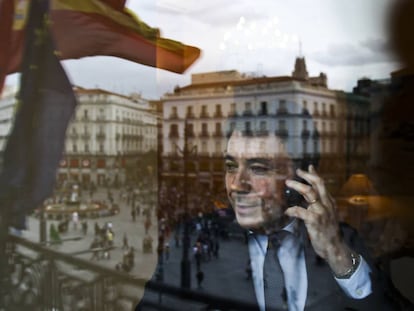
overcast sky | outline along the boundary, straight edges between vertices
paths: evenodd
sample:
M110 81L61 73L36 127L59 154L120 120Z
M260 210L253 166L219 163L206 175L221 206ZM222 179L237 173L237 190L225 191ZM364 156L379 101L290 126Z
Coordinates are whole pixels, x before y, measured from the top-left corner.
M162 36L199 47L202 51L202 56L182 75L172 73L112 57L91 57L63 62L73 83L80 86L90 88L97 87L124 94L137 92L150 99L155 99L172 90L177 85L183 86L190 83L192 73L234 69L245 73L270 76L291 75L295 58L301 52L306 59L309 74L314 76L324 71L328 76L328 87L336 89L351 90L358 78L369 77L374 79L387 78L390 72L398 68L387 48L386 19L389 5L393 0L240 0L234 1L216 0L130 0L126 3L141 19L151 26L160 28Z

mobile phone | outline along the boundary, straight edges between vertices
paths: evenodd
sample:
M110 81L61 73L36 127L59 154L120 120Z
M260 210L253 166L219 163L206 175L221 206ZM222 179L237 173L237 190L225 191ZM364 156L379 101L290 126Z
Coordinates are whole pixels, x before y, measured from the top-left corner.
M286 203L288 207L295 206L301 206L305 208L307 208L306 200L304 198L300 193L292 188L288 187L285 184L285 192L284 190ZM306 185L310 184L303 179L296 175L292 178L292 179L301 183L308 184Z

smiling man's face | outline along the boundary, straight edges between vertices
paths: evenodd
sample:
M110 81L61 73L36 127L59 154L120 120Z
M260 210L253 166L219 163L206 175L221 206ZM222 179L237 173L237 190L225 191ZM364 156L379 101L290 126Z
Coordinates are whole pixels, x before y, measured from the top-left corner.
M264 137L244 137L238 132L234 132L231 137L228 143L225 159L225 164L226 170L225 181L227 194L234 210L238 223L243 227L247 229L268 231L280 229L284 227L288 221L287 217L283 214L287 207L285 199L285 179L293 177L293 167L283 143L279 138L274 136Z

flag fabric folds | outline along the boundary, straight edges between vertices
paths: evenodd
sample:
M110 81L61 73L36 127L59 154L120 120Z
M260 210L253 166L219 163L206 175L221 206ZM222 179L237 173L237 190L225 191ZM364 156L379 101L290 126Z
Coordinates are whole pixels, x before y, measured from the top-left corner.
M76 99L70 82L55 53L53 42L50 32L47 12L48 6L48 0L32 0L26 30L25 54L22 69L20 92L18 98L18 108L14 124L5 149L3 159L3 166L0 176L0 196L2 212L9 220L9 224L17 228L24 228L24 215L40 206L47 197L52 193L56 175L56 171L64 148L66 128L76 106Z
M160 37L159 29L150 27L131 12L125 6L125 0L50 0L52 29L59 59L74 59L89 56L99 55L120 57L141 64L159 68L178 73L183 73L200 55L200 50L196 47L185 45L180 42ZM14 52L6 72L11 73L19 70L21 58L22 32L22 19L27 11L24 6L30 0L20 0L17 5L13 27L13 35L11 48Z
M12 57L12 52L11 48L17 45L12 43L12 38L16 38L19 37L19 34L12 36L12 29L14 9L14 1L0 0L0 95L4 84L5 78L8 72L9 64Z

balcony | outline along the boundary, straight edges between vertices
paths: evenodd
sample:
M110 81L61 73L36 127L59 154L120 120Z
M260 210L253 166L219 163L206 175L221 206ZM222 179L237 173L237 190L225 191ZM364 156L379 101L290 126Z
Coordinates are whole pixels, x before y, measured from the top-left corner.
M195 134L193 130L189 130L186 132L187 138L194 138L195 136Z
M193 112L189 112L191 113L187 112L186 114L186 118L188 119L192 119L196 117L195 116Z
M213 133L213 137L218 138L223 137L223 132L221 130L217 130Z
M314 139L316 139L320 137L320 135L319 131L315 129L313 132L312 137Z
M96 264L87 259L76 257L50 247L51 241L44 245L13 235L8 235L6 250L2 252L7 258L4 262L9 266L2 271L6 271L10 274L3 281L2 295L4 299L2 306L5 310L64 310L64 306L82 305L84 310L105 310L109 307L113 310L132 310L137 302L137 298L127 292L143 290L144 282L135 276L101 265ZM102 252L108 248L101 248L97 251ZM119 303L122 299L123 308Z
M79 137L78 133L74 132L72 132L68 135L70 139L77 140Z
M222 111L221 113L221 109L220 111L216 111L214 115L214 118L222 118L223 116Z
M203 138L207 138L210 137L210 133L209 135L208 131L201 131L199 135L199 137Z
M170 113L169 119L172 120L178 120L179 118L178 114L176 113L172 113L171 115Z
M246 110L244 111L243 111L242 115L248 117L253 116L253 114L252 110Z
M244 130L242 133L242 135L246 137L250 137L253 136L253 131L250 129L246 129L248 130Z
M309 110L305 108L303 108L302 111L302 115L310 116Z
M96 139L99 140L104 140L106 138L106 134L103 132L98 132L96 135Z
M238 117L238 113L235 111L230 111L228 115L229 118L237 118Z
M199 117L200 118L210 118L209 114L206 112L202 112Z
M278 114L276 115L286 115L290 112L286 109L288 108L278 108L276 113Z
M179 136L178 131L172 131L170 132L168 137L171 138L178 138Z
M308 130L302 130L301 137L306 139L310 137L310 131Z
M86 132L81 134L81 139L84 140L88 140L92 137L91 136L89 132Z
M263 137L269 136L269 131L267 130L260 130L256 132L256 136Z
M287 129L280 129L275 131L275 135L281 138L285 138L289 137L289 134Z

